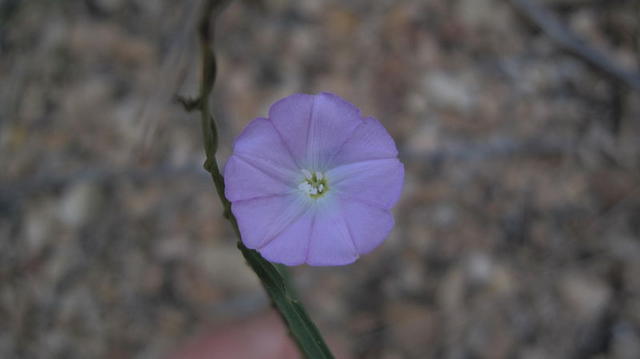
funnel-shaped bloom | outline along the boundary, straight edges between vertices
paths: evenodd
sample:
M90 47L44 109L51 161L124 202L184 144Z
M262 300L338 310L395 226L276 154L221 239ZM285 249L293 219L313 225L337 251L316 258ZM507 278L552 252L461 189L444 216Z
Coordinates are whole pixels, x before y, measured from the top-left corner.
M399 198L403 181L404 167L398 160L395 143L380 123L372 118L363 118L356 107L335 95L324 93L317 95L294 94L271 105L268 118L257 118L250 123L236 140L233 152L224 169L227 198L232 202L232 210L237 219L243 242L248 247L257 250L268 260L289 265L342 265L354 262L359 256L374 249L386 238L393 226L393 219L390 210Z

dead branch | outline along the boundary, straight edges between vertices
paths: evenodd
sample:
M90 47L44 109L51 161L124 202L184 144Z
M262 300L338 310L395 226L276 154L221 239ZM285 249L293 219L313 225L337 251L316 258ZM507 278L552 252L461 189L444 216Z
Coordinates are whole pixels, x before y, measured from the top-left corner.
M561 23L559 19L543 7L530 0L509 0L515 9L531 22L538 27L554 42L564 50L581 60L599 72L603 74L612 80L624 84L634 90L640 91L640 74L629 70L625 69L604 53L591 47L581 38Z

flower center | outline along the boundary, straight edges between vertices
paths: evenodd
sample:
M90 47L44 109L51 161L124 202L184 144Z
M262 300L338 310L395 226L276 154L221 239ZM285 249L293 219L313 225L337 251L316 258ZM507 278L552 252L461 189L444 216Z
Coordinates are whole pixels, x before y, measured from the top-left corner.
M303 169L302 171L305 178L303 182L298 185L298 189L312 198L316 199L323 196L328 190L328 186L326 178L322 172L308 171L310 170Z

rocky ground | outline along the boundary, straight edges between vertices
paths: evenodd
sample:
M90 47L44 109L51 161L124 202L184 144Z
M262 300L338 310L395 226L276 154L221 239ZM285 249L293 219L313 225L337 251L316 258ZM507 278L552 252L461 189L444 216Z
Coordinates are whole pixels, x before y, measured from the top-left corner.
M295 267L292 271L297 287L313 318L347 358L640 358L640 92L567 51L506 0L298 1L248 0L232 2L219 21L217 39L220 71L213 102L222 133L221 158L228 156L231 141L253 117L264 116L271 102L294 92L332 91L358 105L365 114L377 117L396 138L406 169L405 191L395 213L397 224L387 243L352 266L333 268ZM83 1L2 0L0 12L0 358L163 358L201 331L264 315L269 304L252 272L247 269L235 247L234 235L224 220L211 183L201 168L203 157L197 115L185 113L172 99L176 94L195 95L198 76L194 27L200 1L87 0ZM586 45L631 72L640 68L640 4L637 0L531 0L544 6Z

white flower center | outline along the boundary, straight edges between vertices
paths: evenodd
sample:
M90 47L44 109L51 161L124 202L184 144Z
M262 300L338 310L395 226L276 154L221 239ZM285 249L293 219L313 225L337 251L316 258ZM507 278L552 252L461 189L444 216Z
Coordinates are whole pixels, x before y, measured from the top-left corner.
M298 185L298 189L310 197L315 199L321 197L329 190L326 178L322 172L310 171L304 168L302 171L305 179Z

